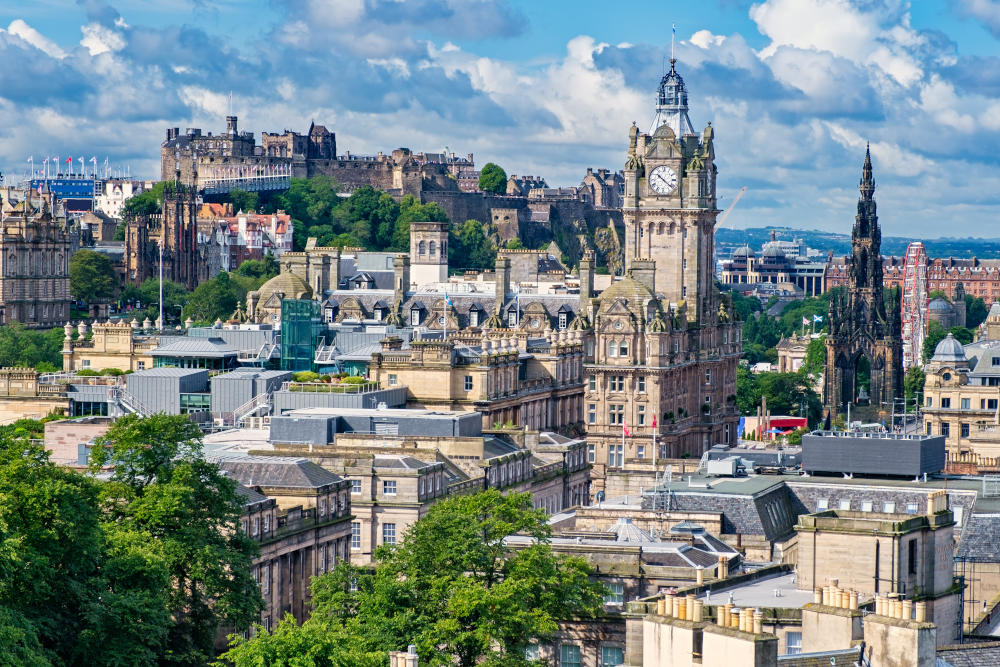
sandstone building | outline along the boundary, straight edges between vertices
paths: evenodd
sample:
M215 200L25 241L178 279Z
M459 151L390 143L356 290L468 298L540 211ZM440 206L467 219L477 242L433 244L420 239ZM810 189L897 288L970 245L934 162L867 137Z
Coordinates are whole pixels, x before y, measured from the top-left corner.
M598 481L606 468L627 468L632 461L688 455L697 456L716 443L731 443L736 437L736 369L740 351L740 330L730 304L714 286L714 226L717 214L713 130L709 124L700 136L695 134L688 116L687 89L672 60L670 70L660 81L656 128L652 135L642 134L633 124L624 174L625 276L592 300L593 281L586 261L581 262L580 314L572 327L593 331L586 355L585 426Z
M0 234L0 325L16 321L28 326L49 327L59 326L69 319L71 298L69 280L69 259L72 251L70 236L65 225L55 220L51 212L52 195L47 194L37 199L30 198L27 192L20 202L7 201L3 205L4 210L9 206L14 210L2 214Z

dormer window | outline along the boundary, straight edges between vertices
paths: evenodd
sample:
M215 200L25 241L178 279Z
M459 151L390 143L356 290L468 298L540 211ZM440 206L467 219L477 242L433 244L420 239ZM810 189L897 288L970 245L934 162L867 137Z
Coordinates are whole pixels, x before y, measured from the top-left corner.
M565 330L567 326L567 314L563 312L558 314L558 328L561 330Z
M373 310L373 315L375 320L381 321L384 315L382 307L378 307Z
M475 327L479 325L479 311L474 309L469 311L469 322L470 326Z
M410 313L410 322L411 326L415 327L420 326L421 317L419 308L413 308Z
M516 309L511 309L513 310L508 311L508 326L512 328L516 327L518 323L518 313Z

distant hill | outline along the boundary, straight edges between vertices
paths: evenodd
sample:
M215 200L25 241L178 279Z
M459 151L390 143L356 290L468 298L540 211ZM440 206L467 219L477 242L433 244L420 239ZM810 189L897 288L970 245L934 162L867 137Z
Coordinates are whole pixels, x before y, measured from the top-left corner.
M767 228L732 229L720 228L715 231L716 255L718 259L728 258L733 250L747 242L756 252L769 239L772 229L779 240L803 239L807 246L825 252L832 249L835 255L849 255L851 248L850 234L841 234L821 231L793 229L785 227L771 227ZM1000 259L1000 238L954 238L920 239L883 236L882 241L882 254L888 256L904 256L907 245L912 241L922 241L930 258L948 257L965 258L974 256L981 259Z

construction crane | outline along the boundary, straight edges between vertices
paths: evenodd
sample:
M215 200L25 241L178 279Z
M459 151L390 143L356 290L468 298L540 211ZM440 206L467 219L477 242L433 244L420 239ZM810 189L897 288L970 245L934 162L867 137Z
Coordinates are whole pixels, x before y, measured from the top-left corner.
M725 210L717 221L716 226L721 228L725 220L741 198L747 189L747 187L743 186L733 200L729 207Z

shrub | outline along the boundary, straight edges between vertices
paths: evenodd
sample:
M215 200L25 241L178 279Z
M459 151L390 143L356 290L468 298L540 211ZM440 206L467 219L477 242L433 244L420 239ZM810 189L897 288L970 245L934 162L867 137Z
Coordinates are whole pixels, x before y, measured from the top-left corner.
M317 373L310 371L301 371L293 373L293 381L298 382L312 382L316 381L320 377Z
M92 369L88 369L80 369L75 373L79 376L87 377L94 376L98 376L101 374L97 371Z
M356 385L358 384L362 384L366 382L365 378L358 376L347 376L342 379L342 384L352 384Z

